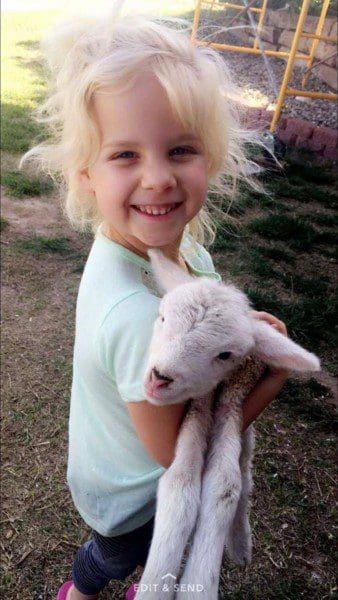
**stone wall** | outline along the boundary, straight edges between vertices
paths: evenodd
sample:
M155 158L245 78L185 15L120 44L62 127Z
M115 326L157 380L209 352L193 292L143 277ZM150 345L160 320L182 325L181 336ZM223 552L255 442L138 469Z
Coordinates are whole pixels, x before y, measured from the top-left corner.
M287 10L267 10L261 35L264 45L266 49L288 52L291 46L297 23L298 15L292 13ZM313 69L317 77L325 82L336 91L338 89L337 78L337 44L331 43L319 42L315 56L318 62L324 60L324 62ZM338 37L337 20L331 17L327 17L321 35L336 38ZM236 30L235 28L232 33L245 45L252 46L254 35L250 27L246 29ZM315 33L318 21L318 17L312 16L308 16L302 31L309 33ZM299 42L298 51L302 53L309 54L313 40L302 37ZM306 60L296 59L295 65L304 69L306 68Z
M275 132L278 138L288 145L313 152L324 162L328 161L337 164L338 156L338 132L332 129L325 127L320 127L302 119L297 119L286 116L282 116L279 121ZM261 108L247 107L241 114L242 124L246 127L260 131L267 131L270 125L272 116L272 112Z

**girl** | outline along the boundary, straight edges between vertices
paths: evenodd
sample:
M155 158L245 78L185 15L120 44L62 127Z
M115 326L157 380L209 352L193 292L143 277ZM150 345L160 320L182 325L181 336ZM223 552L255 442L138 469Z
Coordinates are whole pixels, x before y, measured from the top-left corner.
M232 196L237 178L248 172L243 145L250 135L239 128L229 97L233 92L224 60L211 49L193 47L181 22L139 18L124 18L111 14L98 17L75 17L54 27L47 36L43 46L56 84L40 112L40 119L50 124L53 139L32 149L23 157L34 159L50 173L60 173L66 184L66 214L75 226L83 228L91 224L95 237L83 274L78 295L69 428L69 457L67 479L76 508L92 530L92 538L78 550L73 564L72 579L60 588L57 598L61 600L94 599L111 579L123 579L145 564L152 536L158 480L173 460L176 441L187 403L157 408L144 400L142 383L147 351L160 300L147 255L147 248L160 247L165 254L196 277L203 275L219 280L210 256L201 243L212 241L215 227L211 209L217 210L206 194L211 189ZM257 385L244 404L243 430L275 397L287 376L284 372L270 371ZM254 314L286 333L284 324L266 312ZM126 598L133 599L135 591L130 587Z

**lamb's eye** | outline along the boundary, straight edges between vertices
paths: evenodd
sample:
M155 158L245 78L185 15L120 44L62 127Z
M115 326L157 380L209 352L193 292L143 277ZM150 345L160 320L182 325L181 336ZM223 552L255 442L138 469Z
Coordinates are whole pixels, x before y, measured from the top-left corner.
M159 317L162 323L163 322L164 322L165 319L164 318L162 315L159 315Z
M216 357L221 360L225 360L229 359L230 355L231 357L231 352L223 352L221 353Z

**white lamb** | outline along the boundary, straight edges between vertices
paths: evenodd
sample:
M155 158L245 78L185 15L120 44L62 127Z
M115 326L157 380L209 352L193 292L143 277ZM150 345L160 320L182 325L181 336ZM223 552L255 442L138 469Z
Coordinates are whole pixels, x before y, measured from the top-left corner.
M263 363L300 371L319 370L320 366L318 358L301 347L263 321L253 318L247 297L232 284L218 283L206 277L193 278L167 258L158 250L152 249L149 253L154 273L160 287L166 292L161 301L150 347L148 365L144 381L145 395L150 402L157 405L173 404L190 399L190 405L180 430L173 462L159 481L154 532L147 563L135 599L169 600L173 598L189 600L197 597L204 600L217 600L219 578L224 546L230 558L239 564L247 564L251 557L251 532L248 517L249 499L252 486L251 467L254 445L254 431L252 425L242 435L242 402L261 375ZM179 583L178 578L184 552L190 540L189 555Z

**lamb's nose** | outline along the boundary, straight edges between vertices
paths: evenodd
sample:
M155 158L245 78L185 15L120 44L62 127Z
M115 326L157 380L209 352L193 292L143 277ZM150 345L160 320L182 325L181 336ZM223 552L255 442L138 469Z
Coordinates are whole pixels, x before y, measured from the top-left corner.
M161 374L156 368L153 368L151 374L150 383L154 389L156 389L160 387L166 387L174 380L171 378Z

